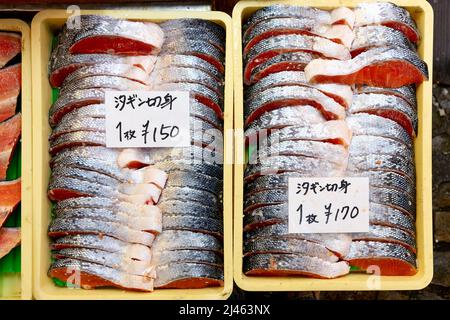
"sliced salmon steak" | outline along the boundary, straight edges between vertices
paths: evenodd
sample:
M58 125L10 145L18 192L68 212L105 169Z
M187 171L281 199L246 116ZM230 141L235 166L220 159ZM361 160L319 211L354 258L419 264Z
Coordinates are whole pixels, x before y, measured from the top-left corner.
M150 277L134 275L103 265L74 259L67 258L63 259L57 260L51 265L48 273L49 277L55 278L79 288L88 289L92 289L100 287L113 287L130 290L149 292L153 291L154 276Z
M418 84L428 80L428 69L426 63L419 58L416 52L400 47L381 47L372 49L360 54L353 59L344 61L334 60L316 59L312 61L306 66L305 71L306 79L311 82L316 83L335 83L352 85L355 84L365 84L371 86L392 88L396 88L411 84Z
M245 125L247 126L252 122L257 119L265 112L284 107L302 105L310 105L320 110L324 117L328 120L337 120L345 118L345 108L336 102L336 101L314 88L309 88L301 86L285 86L283 87L276 87L267 89L263 91L252 100L247 103L244 110L245 115Z
M349 50L344 46L327 39L318 37L299 35L296 34L292 35L285 35L275 36L261 41L250 49L247 55L244 55L244 81L247 85L252 83L250 77L254 68L265 62L269 59L274 57L282 53L293 52L308 52L317 54L323 57L343 60L350 59L351 57Z
M74 35L73 42L68 51L72 54L98 54L105 53L121 55L148 55L157 54L161 49L164 39L164 35L162 30L157 24L146 22L146 23L121 20L110 19L102 21L101 28L90 28L86 30L82 30Z
M389 2L376 2L372 3L364 3L360 4L354 9L355 19L355 26L376 25L383 25L400 31L406 35L412 43L417 43L420 38L419 32L415 23L410 14L407 10Z
M174 262L157 266L155 271L156 271L157 276L155 280L155 288L190 289L223 286L223 268L209 264L184 261L179 262Z
M0 122L13 116L15 113L18 95L19 95L21 87L21 64L17 64L0 70Z
M335 262L331 262L315 257L311 257L300 254L276 254L264 253L244 257L244 273L248 276L306 276L315 278L328 279L336 278L348 274L350 270L348 263L344 261Z
M350 114L367 113L377 115L395 121L407 131L411 137L415 137L418 129L418 118L417 111L402 99L396 96L391 95L377 94L360 94L354 95L352 105L348 110Z
M4 32L0 32L0 68L2 68L12 59L21 52L21 35L13 33Z
M19 228L0 228L0 259L7 255L10 251L19 245L21 241L21 229Z
M398 244L373 241L354 241L351 245L350 252L344 259L348 261L351 266L360 268L358 269L365 271L370 267L379 267L380 275L385 276L412 276L417 273L416 260L416 256L410 251L403 246Z
M0 180L4 180L6 177L7 170L16 145L19 140L21 133L21 115L20 113L8 120L1 123L0 124Z
M0 182L0 194L2 195L0 198L0 227L2 226L8 217L15 209L19 203L21 199L21 182L20 177L19 179L11 181Z

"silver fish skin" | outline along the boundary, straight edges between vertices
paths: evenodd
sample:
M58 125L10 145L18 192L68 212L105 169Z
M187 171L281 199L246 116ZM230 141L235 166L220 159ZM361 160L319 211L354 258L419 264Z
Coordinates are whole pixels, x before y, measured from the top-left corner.
M153 167L164 171L169 174L174 171L191 171L205 174L212 177L221 178L223 175L223 170L222 166L205 163L199 164L193 163L188 160L172 160L170 161L165 161L159 162L154 164Z
M243 26L244 38L246 37L246 34L250 32L256 25L262 21L269 19L280 18L292 18L290 17L305 19L310 19L319 24L330 24L331 20L330 12L316 8L309 7L305 6L295 6L278 4L264 7L258 10L250 16L246 22Z
M116 149L108 148L101 146L82 146L63 150L53 157L51 158L50 163L51 168L56 165L62 160L67 157L77 157L95 159L101 160L109 162L114 163L120 153L120 151Z
M285 107L265 112L257 119L248 125L245 133L246 139L254 136L261 130L268 130L287 127L289 126L322 123L327 122L318 109L308 105L300 106Z
M303 71L307 64L312 61L316 56L312 54L307 52L300 51L295 52L290 52L282 53L271 58L253 68L251 72L250 81L252 83L255 85L262 79L263 79L269 75L275 70L275 72L279 72L282 67L284 71L294 70L299 71Z
M414 217L412 217L399 210L383 204L374 203L370 203L370 209L369 220L371 224L377 225L381 225L398 228L410 233L413 236L415 236L415 222Z
M412 148L413 144L411 137L405 129L395 121L376 115L363 113L356 114L350 115L345 119L354 136L365 135L375 136L389 138L394 139L402 143L407 147Z
M201 263L210 265L214 265L219 267L223 267L223 257L212 251L202 250L188 250L185 249L181 250L170 250L154 251L152 265L162 265L175 262L180 262Z
M404 193L407 196L412 200L416 199L415 198L416 192L415 184L408 178L403 175L397 173L392 171L365 171L352 174L352 176L369 177L370 181L370 186L391 189Z
M373 113L388 118L392 117L392 113L396 114L395 118L391 119L402 125L413 137L417 133L418 127L418 118L417 111L402 99L392 95L376 94L358 94L353 97L353 103L347 111L352 114L361 113ZM401 115L403 120L398 120L399 115Z
M353 265L355 265L355 261L360 260L383 259L387 259L392 260L398 262L403 262L409 265L412 269L416 269L416 257L414 253L407 249L403 246L398 244L382 242L372 241L353 241L351 247L350 252L343 258L348 261ZM391 273L390 273L390 275L396 275Z
M178 41L178 39L174 39L170 42L165 42L163 46L161 51L161 55L170 54L176 54L191 55L196 56L212 64L218 68L219 72L223 72L225 63L225 57L224 53L213 45L208 42L203 41L199 40L194 40L182 42Z
M141 205L125 202L115 199L111 198L93 197L81 197L77 198L71 198L64 200L59 201L54 204L54 211L64 211L84 208L93 210L96 209L104 209L111 210L115 212L122 212L131 216L138 217L157 217L160 215L160 211L158 207L150 205Z
M56 201L61 200L58 190L64 190L65 193L71 192L65 197L73 197L73 194L84 197L88 196L99 197L106 197L117 198L119 195L115 187L108 186L102 185L84 180L77 179L69 177L60 176L56 176L52 175L48 187L48 195L50 199Z
M223 273L223 269L224 268L206 264L185 262L175 262L157 266L155 270L158 276L155 280L155 288L177 288L177 281L190 280L192 283L196 279L202 279L199 284L203 286L203 283L207 278L208 286L222 286L224 277ZM180 288L185 288L182 284Z
M69 155L58 161L58 165L62 166L71 167L92 171L98 172L113 178L121 182L133 182L132 177L127 175L127 174L118 168L117 165L106 160L104 161L99 159L91 158L86 158L82 156L74 155Z
M86 170L74 167L62 166L56 166L52 168L51 175L55 177L69 177L81 180L98 184L104 186L117 187L120 182L116 179L104 174L98 172Z
M196 83L188 83L184 82L182 83L165 83L159 84L154 86L153 89L158 90L172 90L189 91L192 98L200 102L205 104L205 101L201 101L207 98L208 106L214 109L220 118L223 118L223 114L218 112L223 112L223 100L221 96L207 87L203 85ZM202 100L198 100L200 96Z
M287 253L300 254L310 257L316 257L331 262L336 262L340 259L334 254L323 246L319 244L305 240L299 239L281 239L261 238L253 241L252 240L244 242L244 256L249 256L249 255L266 253L279 254Z
M68 248L52 252L52 256L58 259L63 259L68 258L97 264L115 269L130 274L140 276L150 276L153 271L152 267L150 266L150 262L146 262L133 260L128 257L118 253L113 253L96 249L82 248Z
M103 23L93 24L91 28L84 24L82 29L77 32L73 39L73 43L69 49L69 52L73 54L88 53L110 53L111 48L106 52L91 49L88 50L79 48L76 44L88 38L103 37L119 37L127 39L129 41L136 41L147 46L145 49L129 51L123 49L116 53L121 54L129 55L146 54L158 54L164 41L164 34L160 27L156 24L150 23L144 23L135 21L121 20L105 20L101 22Z
M164 216L172 215L183 216L191 216L211 218L217 219L221 219L222 213L219 208L211 205L207 206L201 204L183 200L173 199L163 202L159 203L158 207L162 212Z
M367 26L363 26L355 28L354 31L355 36L351 47L352 55L359 53L373 47L381 47L385 46L396 47L402 47L411 50L415 50L415 47L403 33L397 30L387 27L380 25L371 25Z
M220 119L218 117L214 111L205 105L201 103L196 100L192 99L190 102L190 115L200 119L203 121L208 123L214 126L215 128L223 131L223 121Z
M153 250L157 252L162 252L170 250L207 250L216 252L220 254L223 253L223 248L222 241L211 235L203 233L195 232L184 230L164 230L155 240L153 244Z
M416 210L416 205L415 201L406 196L404 193L391 189L382 188L374 187L370 187L370 194L369 198L371 202L379 203L391 206L400 210L411 216L415 216Z
M98 89L87 89L83 90L67 91L60 95L58 99L52 105L49 111L49 122L52 127L56 125L65 114L71 111L75 108L78 108L93 104L103 103L105 96L104 90Z
M88 117L78 118L80 117L74 118L68 118L64 117L53 130L51 136L50 134L49 140L53 140L64 134L72 133L75 132L80 131L87 132L85 131L101 132L105 131L106 122L104 118L92 118Z
M201 204L205 206L218 207L220 206L218 195L207 191L195 189L183 186L184 187L172 186L166 186L163 190L160 197L159 202L163 203L170 200L183 199L184 201L195 202Z
M285 101L288 101L288 105L292 105L293 100L298 101L297 104L305 104L310 105L312 104L319 109L327 120L336 120L345 119L345 108L343 107L332 99L316 89L299 86L286 86L280 87L270 88L261 92L257 97L244 106L244 115L247 125L259 117L264 111L287 106Z
M167 180L166 187L188 187L193 189L207 191L214 194L218 194L222 189L222 182L220 179L203 174L199 173L191 172L176 171L168 174L168 178Z
M143 216L133 215L117 210L104 208L99 209L87 208L79 208L75 209L56 210L54 211L57 218L68 220L73 219L78 219L87 218L89 219L117 223L125 225L132 229L137 230L155 233L161 233L162 229L161 223L162 219L161 212L159 214Z
M84 275L91 275L105 280L109 284L103 286L108 286L112 284L120 288L149 292L153 291L154 278L131 275L113 268L103 266L98 264L72 259L59 259L51 264L48 274L51 277L58 275L57 271L62 270L65 272L68 270L79 270L81 273L81 280ZM84 287L88 290L93 288L88 284L84 286L82 282L80 287ZM66 273L65 276L69 277L71 273Z
M289 141L299 141L310 140L317 144L317 142L328 142L332 141L337 145L347 147L351 144L352 132L346 122L342 120L335 120L333 121L328 121L323 123L301 124L285 127L271 133L271 135L267 138L267 142L265 141L259 142L262 146Z
M289 233L287 223L279 223L255 229L248 232L244 232L244 240L248 240L252 239L254 240L262 238L275 238L280 239L291 238L307 240L324 245L326 248L340 256L345 256L349 252L351 241L349 234L334 234L330 233L328 234L307 234Z
M148 91L150 87L141 83L123 77L104 75L94 75L72 82L71 82L61 87L61 93L66 92L72 92L76 90L91 89L108 89L122 91L130 90Z
M214 65L198 57L190 55L176 54L165 54L159 56L155 65L154 69L155 71L160 70L171 67L182 67L198 69L203 71L209 74L214 77L218 81L224 81L224 74L217 69Z
M301 177L301 174L293 172L289 172L280 174L260 176L253 181L244 184L244 190L246 195L262 190L269 190L273 188L277 188L277 189L281 188L285 189L289 187L288 186L289 178L294 177Z
M349 152L345 146L329 143L328 142L304 140L298 140L294 141L283 141L269 144L270 146L263 144L258 151L259 159L278 155L281 156L292 156L309 157L319 159L325 159L331 162L338 164L346 165L348 160Z
M250 210L244 214L243 222L244 226L244 232L248 232L257 229L257 228L266 226L285 222L287 220L288 210L288 205L285 201L285 203L274 204L260 207Z
M49 152L53 156L65 149L74 147L85 146L106 146L106 141L105 132L97 131L76 131L74 132L62 133L58 136L51 138Z
M261 271L264 275L268 274L279 275L301 275L329 279L336 278L348 274L350 270L348 263L343 261L337 262L332 262L326 261L317 257L311 257L301 254L257 254L245 257L244 258L244 273L247 275L257 275Z
M262 190L258 192L253 193L250 195L246 195L243 206L244 208L244 214L255 209L259 207L264 206L275 204L279 204L284 203L288 201L288 194L286 189L274 189L270 190Z
M223 27L211 21L203 19L191 18L183 18L181 19L174 19L165 21L160 24L160 26L164 32L169 33L174 30L187 29L196 29L200 32L214 33L223 43L226 39L225 31Z
M65 78L63 85L63 89L65 87L71 86L71 84L81 80L82 79L94 76L103 76L118 77L122 77L126 79L138 82L144 85L148 85L148 73L141 69L135 66L129 64L119 63L102 63L93 65L82 67L73 72Z
M289 86L296 85L318 89L318 90L332 98L337 102L347 108L351 103L353 95L353 92L350 86L337 84L312 84L307 82L303 71L293 71L283 71L270 74L260 80L256 83L246 89L245 94L245 100L250 101L263 91L272 87ZM282 55L276 56L275 58L282 56Z
M410 179L412 183L415 183L415 168L414 164L410 162L405 160L402 156L398 155L381 155L372 154L368 155L358 156L349 157L347 172L351 172L362 173L370 170L373 171L391 171L405 176Z
M368 135L355 135L352 139L349 150L350 156L366 155L369 154L402 155L407 161L414 162L414 153L413 149L398 141L390 138Z
M225 53L225 42L223 38L214 32L202 32L202 30L198 30L201 28L190 27L179 29L172 29L168 32L165 33L165 40L169 42L173 40L184 41L197 41L199 40L207 42L214 46L221 51Z
M101 119L106 117L106 113L105 106L104 104L93 104L78 108L77 108L71 111L64 115L61 119L61 121L65 120L66 121L73 121L80 118L97 118Z
M245 181L249 181L259 176L269 174L281 173L286 171L291 172L307 173L311 175L317 174L322 175L325 173L330 176L342 176L344 169L341 163L339 165L326 160L321 160L304 157L304 158L292 156L274 156L263 160L261 163L247 165L244 175Z
M316 59L310 62L305 69L305 75L308 81L316 84L318 75L321 83L337 83L335 76L340 76L339 83L348 84L355 84L355 79L354 74L360 72L364 72L363 69L390 63L400 61L407 63L410 67L419 72L421 76L421 81L428 79L428 68L426 63L420 59L416 52L400 47L378 47L366 51L358 55L354 58L350 60L338 60L334 61L322 59ZM368 73L363 79L359 79L357 84L363 84L371 86L386 87L401 87L412 83L405 83L404 79L396 79L394 74L386 73L382 79L373 79ZM417 79L407 81L419 81Z
M372 93L376 93L388 95L393 95L403 99L415 109L417 109L417 103L416 90L414 85L408 85L397 88L389 88L375 87L364 85L358 85L354 88L356 93L365 93L369 94Z
M130 244L115 238L103 235L102 237L94 234L78 234L76 235L70 235L56 239L50 244L52 250L59 250L67 248L84 248L102 250L107 252L118 253L126 256L130 259L141 261L146 261L150 262L152 258L152 253L150 248L146 246L137 244Z
M148 232L145 232L132 229L119 223L94 220L86 218L78 219L70 219L68 220L55 218L51 223L49 227L49 235L53 238L74 234L102 234L110 236L126 242L140 244L148 246L152 245L155 235Z
M383 241L400 244L404 246L409 250L415 253L416 249L415 237L409 233L402 230L398 228L385 226L375 225L370 225L369 232L365 233L356 233L352 234L352 240L355 241L361 240L368 241Z
M185 230L210 234L219 238L220 240L223 236L223 224L222 220L194 215L172 215L165 213L167 214L163 214L163 230Z
M222 81L218 81L213 77L200 69L183 67L168 67L163 69L153 71L150 77L150 82L157 86L159 84L168 82L171 83L198 83L205 86L219 94L221 96L223 96L224 83Z
M407 34L412 42L417 42L420 37L416 24L407 10L392 3L386 2L376 2L374 3L361 3L354 9L355 17L355 26L378 24L386 25L392 27L392 23L400 25L402 30L408 29Z

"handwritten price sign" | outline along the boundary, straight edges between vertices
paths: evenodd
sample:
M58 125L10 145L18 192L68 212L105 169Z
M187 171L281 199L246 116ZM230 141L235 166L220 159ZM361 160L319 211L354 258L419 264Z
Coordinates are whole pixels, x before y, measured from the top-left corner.
M106 115L106 143L107 147L117 148L148 147L178 147L189 146L191 138L190 133L189 92L181 91L109 91L105 93Z
M344 233L369 232L369 178L343 177L335 178L289 178L289 233Z

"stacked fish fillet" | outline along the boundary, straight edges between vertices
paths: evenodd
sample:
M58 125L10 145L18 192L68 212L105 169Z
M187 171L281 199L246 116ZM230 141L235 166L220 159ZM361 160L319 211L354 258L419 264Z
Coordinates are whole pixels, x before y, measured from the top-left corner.
M307 7L273 6L256 11L244 26L244 81L248 86L245 93L245 110L246 139L251 151L245 173L244 228L244 272L248 275L305 275L324 278L332 278L349 273L348 262L364 271L371 264L379 264L382 274L414 274L414 194L415 190L412 142L417 125L414 88L402 86L421 82L427 78L426 66L417 55L411 42L418 39L415 25L405 10L389 3L360 4L354 11L343 7L330 12ZM339 176L344 175L369 176L371 187L370 233L354 235L352 243L349 235L311 234L288 234L287 229L287 179L291 176Z
M150 155L160 160L154 162L154 166L163 170L168 174L167 184L161 195L160 206L163 213L163 232L155 241L153 250L157 276L154 286L162 288L197 288L223 285L223 218L222 214L223 148L224 52L225 42L225 33L223 28L216 24L205 20L193 19L180 19L166 21L160 25L166 37L151 77L152 87L156 90L190 91L190 115L191 147L177 148L150 151Z
M349 26L340 23L350 13L340 10L330 12L314 8L290 6L270 6L257 11L250 17L244 27L244 80L247 85L244 111L247 143L253 151L249 155L249 162L245 169L244 228L244 272L248 275L304 275L322 278L333 278L349 273L349 264L338 259L348 253L351 242L350 236L343 234L288 234L288 178L306 176L342 176L346 171L351 133L345 121L346 109L351 103L352 93L350 86L330 84L324 85L309 84L306 80L304 70L306 65L318 57L343 60L351 58L348 46L351 42L353 34Z
M0 140L0 246L0 259L7 255L11 250L21 243L20 228L2 227L17 207L21 199L21 182L20 178L10 181L6 181L8 168L21 134L21 113L16 113L16 107L21 88L21 63L14 64L14 59L21 51L21 37L19 34L4 32L0 32Z
M109 90L169 90L169 84L174 90L191 90L191 129L200 123L221 128L216 111L201 102L194 93L195 87L201 96L203 86L185 79L194 71L207 67L207 62L183 52L157 57L164 43L164 31L153 23L132 22L101 16L82 15L80 29L70 29L66 26L61 33L50 62L50 82L55 86L61 85L59 97L50 109L50 123L53 129L50 139L50 146L52 174L49 185L49 199L56 201L53 220L49 228L49 235L56 239L52 244L55 261L49 269L50 276L67 281L74 269L81 271L80 285L84 288L112 286L133 290L150 291L155 287L198 287L222 283L223 271L220 267L221 256L211 251L221 252L222 242L214 236L221 236L221 222L219 212L219 199L215 195L221 184L221 164L203 162L203 151L214 144L202 141L202 134L191 130L193 145L187 148L139 149L109 149L105 147L105 116L104 91ZM164 72L176 70L177 80L163 81ZM193 63L193 69L182 63ZM206 259L207 263L197 262L197 259Z

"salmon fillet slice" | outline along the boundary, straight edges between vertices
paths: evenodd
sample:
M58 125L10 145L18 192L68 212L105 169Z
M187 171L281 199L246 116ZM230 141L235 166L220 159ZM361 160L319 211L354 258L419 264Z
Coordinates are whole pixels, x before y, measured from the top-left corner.
M0 123L0 176L0 180L4 180L6 178L6 174L9 164L11 158L15 147L19 139L21 132L21 115L20 113L12 118L4 122Z
M408 49L399 47L382 47L372 49L360 54L353 59L343 61L335 60L315 59L308 64L305 69L305 75L307 80L314 83L335 83L352 85L353 84L365 84L371 86L392 88L396 88L414 83L419 84L428 79L428 69L426 63L417 56L417 53Z
M17 64L0 70L0 122L5 120L13 116L16 109L17 99L20 92L21 84L21 64Z
M0 195L1 193L0 202L0 228L9 216L15 209L19 203L21 199L21 182L20 178L12 181L0 182Z
M0 68L2 68L14 57L21 52L21 37L19 34L4 32L0 32Z
M10 251L19 245L21 241L21 229L19 228L0 228L0 259L7 255Z

